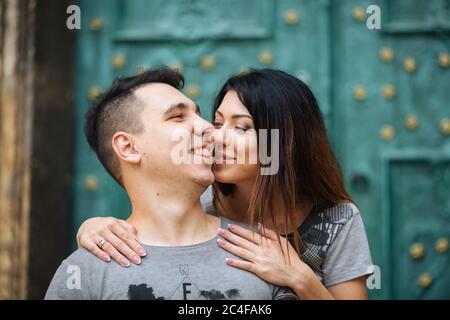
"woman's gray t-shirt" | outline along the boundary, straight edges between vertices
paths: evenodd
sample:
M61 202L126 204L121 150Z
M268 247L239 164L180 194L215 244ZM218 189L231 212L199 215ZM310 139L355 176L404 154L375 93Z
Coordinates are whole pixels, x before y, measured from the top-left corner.
M299 231L302 243L301 250L302 254L301 259L311 267L325 286L328 287L373 273L373 267L367 237L361 215L357 207L353 203L345 202L344 203L326 208L313 210L299 228ZM205 211L211 214L220 215L213 205L213 198L212 189L210 186L201 197L201 201Z

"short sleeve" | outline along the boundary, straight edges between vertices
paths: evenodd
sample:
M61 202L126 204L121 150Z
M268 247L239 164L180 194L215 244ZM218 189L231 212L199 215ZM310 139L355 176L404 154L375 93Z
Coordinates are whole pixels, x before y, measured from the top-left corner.
M91 298L89 292L87 280L86 276L83 277L83 270L77 265L72 265L66 259L57 270L50 284L45 296L45 300L90 300Z
M104 270L107 263L99 259L85 249L78 249L66 259L61 264L57 270L50 284L45 297L46 300L99 300L100 298Z
M368 242L363 222L361 216L358 212L345 224L328 250L324 260L322 269L323 273L323 284L328 287L373 273L373 266Z

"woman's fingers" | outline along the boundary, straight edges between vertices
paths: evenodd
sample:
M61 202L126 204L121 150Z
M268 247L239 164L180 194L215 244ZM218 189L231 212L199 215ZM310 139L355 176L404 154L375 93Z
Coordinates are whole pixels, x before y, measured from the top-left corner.
M260 233L260 234L269 239L277 241L278 239L276 232L275 232L272 230L262 226L261 223L258 223L258 229Z
M83 236L85 237L80 237L79 242L79 246L87 249L88 250L100 259L108 263L111 259L109 255L101 249L99 248L97 244L101 239L99 237L98 239L87 237L89 236Z
M110 255L113 260L114 260L124 267L128 267L130 264L129 259L136 264L141 264L141 258L130 248L112 232L106 229L105 234L100 235L107 241L101 248Z
M129 256L130 255L125 255L135 263L140 260L139 257L143 257L147 255L143 247L141 246L136 237L137 232L134 226L123 220L117 220L118 222L111 225L110 230L132 250L138 255L138 257ZM126 252L121 252L124 253Z
M254 251L257 249L257 245L252 242L245 239L237 235L230 231L225 229L219 228L218 232L220 236L239 247L252 251Z
M242 227L238 225L232 224L228 224L228 229L235 234L245 239L258 245L261 244L261 235L259 235L255 232L251 230Z
M245 249L239 247L231 243L221 239L218 239L217 242L219 246L232 254L241 258L249 261L253 261L255 257L255 255L249 251Z
M246 261L241 261L236 259L230 258L228 258L225 260L228 265L244 270L254 273L256 272L256 268L254 264L252 262Z
M133 236L137 241L137 231L135 227L126 221L124 220L119 219L117 220L126 231L133 235Z

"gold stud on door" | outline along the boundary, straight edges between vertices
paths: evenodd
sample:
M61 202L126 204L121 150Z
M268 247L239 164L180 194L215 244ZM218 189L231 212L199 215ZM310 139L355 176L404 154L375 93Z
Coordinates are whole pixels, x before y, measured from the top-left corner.
M101 18L97 17L93 19L90 22L89 27L90 25L90 30L94 32L101 30L103 26L103 22Z
M201 61L201 65L202 69L207 71L212 70L215 66L215 58L212 56L204 56Z
M93 101L99 96L101 95L101 88L97 85L93 85L89 90L89 91L88 95L90 100Z
M386 141L391 141L394 137L395 131L394 133L394 128L390 125L386 125L381 128L380 133L381 138Z
M300 19L298 11L291 9L289 10L287 10L284 14L284 19L287 24L292 25L298 24Z
M393 60L394 56L394 54L391 48L387 47L382 47L384 48L380 49L380 57L383 61L387 62L391 62Z
M419 281L420 285L424 288L426 288L430 286L433 280L432 275L428 273L425 273L420 276Z
M271 52L269 51L264 51L260 53L259 58L260 63L264 65L268 65L271 64L273 60L273 56Z
M112 61L112 65L114 69L122 69L124 66L126 62L126 59L124 55L122 54L117 54L113 57Z
M407 71L409 73L413 73L416 69L416 63L415 59L411 57L408 57L404 59L403 66L406 72Z
M405 124L406 128L410 130L414 130L417 129L418 125L418 120L416 116L411 114L407 116L405 120Z
M440 253L444 253L448 250L449 244L448 239L445 237L443 237L439 239L438 240L436 243L436 250Z
M357 85L354 90L354 97L356 100L361 101L365 100L367 97L367 91L365 87L361 85Z
M391 100L396 94L395 87L391 84L386 84L383 88L383 97L387 100Z
M352 10L352 14L353 18L357 21L360 22L364 21L365 17L365 12L364 8L360 7L356 7Z
M85 187L87 191L92 192L96 190L98 186L98 182L96 177L92 175L90 175L86 177L85 182Z
M415 244L411 245L410 250L409 248L410 256L415 260L417 260L423 257L425 249L424 250L424 245L421 243L413 243Z

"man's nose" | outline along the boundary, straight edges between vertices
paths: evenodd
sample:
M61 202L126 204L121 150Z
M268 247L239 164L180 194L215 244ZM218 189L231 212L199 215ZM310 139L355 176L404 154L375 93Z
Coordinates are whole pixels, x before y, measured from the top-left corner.
M194 134L197 135L202 136L206 139L209 139L213 132L214 128L214 126L209 122L204 119L200 116L197 116L194 122Z

